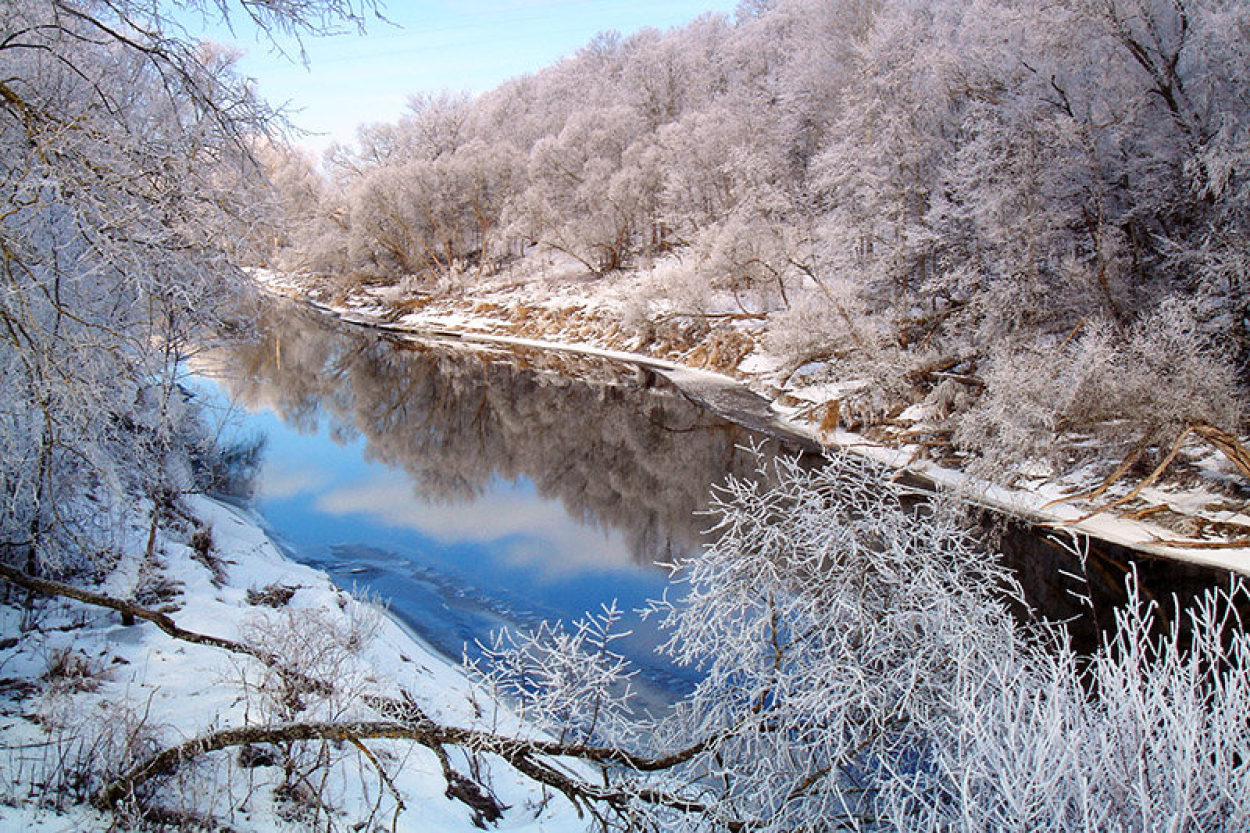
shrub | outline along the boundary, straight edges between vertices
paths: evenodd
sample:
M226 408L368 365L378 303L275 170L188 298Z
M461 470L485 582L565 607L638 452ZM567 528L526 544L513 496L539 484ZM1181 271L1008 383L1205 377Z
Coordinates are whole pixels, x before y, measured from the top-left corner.
M1040 343L1005 343L991 355L983 397L963 416L954 435L956 444L978 456L972 470L990 480L1007 481L1025 465L1042 464L1051 475L1077 467L1094 453L1122 457L1136 444L1153 441L1168 444L1189 424L1208 423L1235 434L1240 426L1242 401L1233 364L1202 332L1189 305L1170 300L1123 334L1104 321L1089 322L1078 335L1057 346Z
M653 606L671 635L662 650L705 675L667 720L632 720L616 693L629 675L610 651L611 611L578 624L573 633L553 627L496 645L497 668L486 674L562 737L590 739L589 714L610 715L611 737L646 751L645 763L603 769L604 806L636 829L788 831L798 829L967 830L1244 829L1250 821L1250 763L1243 752L1250 743L1250 640L1232 612L1247 600L1240 587L1210 594L1187 612L1189 628L1156 620L1156 609L1131 584L1117 632L1091 656L1077 656L1061 629L1023 628L1013 617L1014 584L993 554L983 551L949 513L911 497L866 462L843 456L816 470L783 459L768 473L774 486L731 480L715 507L720 538L703 553L676 566L686 590L681 599ZM584 707L568 709L571 694Z
M103 701L85 709L82 700L74 695L74 689L54 685L42 701L38 716L49 738L47 753L39 762L33 781L42 792L42 797L60 807L64 801L86 802L100 787L161 748L163 729L151 721L147 704L126 699ZM132 796L141 800L147 796Z

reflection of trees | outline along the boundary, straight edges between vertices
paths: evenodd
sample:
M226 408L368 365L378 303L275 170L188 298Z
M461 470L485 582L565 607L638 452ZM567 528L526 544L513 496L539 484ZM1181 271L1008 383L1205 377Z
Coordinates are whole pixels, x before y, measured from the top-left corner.
M1235 575L1228 571L1170 559L1144 556L1119 545L1096 541L1088 543L1084 560L1061 542L1065 539L1014 523L1001 530L1000 548L1006 564L1020 584L1027 604L1047 619L1066 622L1075 647L1083 653L1093 653L1104 636L1115 631L1117 613L1130 601L1125 586L1130 573L1135 576L1142 597L1155 604L1155 624L1160 634L1175 624L1184 642L1190 638L1191 619L1179 611L1195 606L1202 595L1215 588L1228 588ZM1243 622L1250 622L1250 603L1244 593L1233 599L1238 608L1235 615Z
M747 439L744 430L710 415L665 384L647 385L632 368L596 359L529 351L493 351L427 342L397 342L290 305L273 308L256 342L235 344L223 358L232 371L225 384L243 405L269 407L301 430L311 430L324 417L333 433L345 438L363 434L370 457L406 469L417 491L425 499L455 501L474 497L493 479L529 478L542 496L559 499L574 517L623 531L636 559L648 563L660 555L688 550L697 543L711 486L730 472L745 474L752 461L738 447Z
M398 342L292 305L272 308L256 341L232 346L222 362L232 369L225 383L244 405L272 407L285 421L309 431L325 418L332 433L346 439L363 434L370 457L405 468L425 499L453 501L473 498L494 479L529 478L543 496L560 499L572 516L621 530L639 562L693 547L707 519L695 513L706 507L711 487L728 473L746 475L754 462L737 447L748 438L743 429L724 423L667 386L648 387L633 369L600 360L533 351L498 351L429 342ZM1222 573L1166 560L1135 560L1123 549L1099 545L1085 564L1030 530L1012 526L998 543L1024 589L1028 604L1047 618L1086 617L1076 628L1079 644L1093 646L1098 628L1110 627L1114 609L1123 603L1124 572L1135 568L1148 597L1166 600L1174 593L1186 599L1220 579ZM1072 577L1087 574L1089 586ZM1088 594L1090 607L1076 600Z

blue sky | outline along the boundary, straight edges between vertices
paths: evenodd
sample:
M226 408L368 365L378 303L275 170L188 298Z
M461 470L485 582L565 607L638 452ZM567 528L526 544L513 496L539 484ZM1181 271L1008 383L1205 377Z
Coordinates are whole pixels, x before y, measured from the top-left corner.
M318 134L305 139L303 143L320 152L334 140L351 141L358 124L394 120L401 115L409 95L420 92L458 91L483 92L511 77L535 71L575 51L600 31L615 30L626 35L648 26L664 29L680 26L710 10L732 14L738 0L596 0L587 3L568 0L445 0L441 2L403 2L391 0L384 12L391 23L373 22L364 36L353 33L304 41L310 65L274 53L270 45L247 30L231 33L219 28L206 34L209 39L235 46L246 52L240 70L256 80L260 92L273 103L289 103L295 125Z

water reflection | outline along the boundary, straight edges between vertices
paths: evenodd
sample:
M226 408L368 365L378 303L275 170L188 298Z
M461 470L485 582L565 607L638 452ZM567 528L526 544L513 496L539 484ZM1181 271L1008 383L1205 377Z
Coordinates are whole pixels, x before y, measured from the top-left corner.
M653 563L689 553L700 544L711 487L730 473L747 477L757 461L741 448L752 436L689 402L672 387L622 364L564 355L407 341L343 324L291 304L273 307L257 340L233 345L217 357L222 382L233 397L254 413L249 422L269 438L258 498L260 511L297 558L329 571L342 586L363 585L390 599L394 614L452 658L503 624L533 625L542 619L570 619L615 598L628 610L665 591L665 578ZM1000 544L1025 590L1030 615L1070 621L1078 645L1090 650L1124 598L1124 574L1137 570L1148 598L1185 600L1228 577L1219 571L1133 556L1118 547L1094 547L1084 563L1037 533L1012 525L1001 531ZM632 623L636 633L621 646L654 685L672 695L692 682L652 654L659 635L648 625Z
M296 558L328 570L340 584L371 587L391 601L392 612L453 658L503 624L535 624L542 618L572 619L615 598L628 611L665 592L666 574L654 564L690 553L700 545L712 486L730 473L748 477L757 460L743 449L749 433L693 404L668 384L623 364L596 359L400 340L346 325L290 304L274 307L256 340L232 345L215 356L215 375L234 400L249 410L248 427L266 433L267 449L258 487L257 508ZM635 634L622 646L653 684L675 694L691 681L652 654L659 637L653 626L631 621Z
M427 342L404 343L332 321L289 304L275 309L258 341L234 346L221 364L231 369L225 383L231 394L251 410L269 408L286 423L310 434L322 428L341 443L363 436L367 457L404 470L410 481L406 489L396 482L372 484L373 492L339 493L322 497L327 511L367 507L369 512L408 523L421 514L426 524L460 528L453 520L499 481L528 480L539 496L558 499L570 517L622 533L634 561L649 565L656 557L687 552L697 544L711 485L730 473L747 474L752 461L739 447L748 440L746 432L705 412L662 381L641 378L635 369L607 361L545 353L472 349ZM536 510L486 499L468 522L490 524ZM273 495L319 475L297 469L268 472L265 489Z

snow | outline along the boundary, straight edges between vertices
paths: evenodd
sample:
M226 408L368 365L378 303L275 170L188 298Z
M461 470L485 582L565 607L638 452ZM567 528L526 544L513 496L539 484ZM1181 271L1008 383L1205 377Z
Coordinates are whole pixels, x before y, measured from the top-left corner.
M937 415L938 409L937 405L933 403L922 403L914 404L905 409L898 415L897 419L904 422L920 423L929 421L935 419Z
M587 343L569 343L496 334L467 329L460 332L436 332L432 334L442 337L452 337L468 342L526 348L588 356L618 361L664 371L686 370L676 363L625 351L601 348ZM419 336L424 334L431 321L443 322L443 315L436 318L422 318L422 329L414 329L413 334ZM691 371L730 382L729 377L704 371Z
M757 349L747 356L738 366L739 371L749 376L774 374L780 370L784 364L779 357Z
M89 738L106 721L114 721L119 700L148 711L147 726L158 728L163 745L176 743L211 730L254 723L256 704L239 685L244 673L256 674L262 666L251 658L171 638L146 621L125 627L113 612L59 599L49 601L36 629L23 633L19 642L0 653L0 829L107 830L113 819L82 804L50 809L31 800L32 783L46 777L58 750L38 722L54 714L71 715L74 738ZM451 725L480 725L485 712L506 732L525 729L501 706L487 704L468 678L393 621L333 586L326 574L286 559L248 512L205 497L190 497L186 505L199 524L211 529L215 552L221 560L226 581L216 587L212 571L183 542L160 536L161 579L180 587L171 616L184 629L240 640L260 621L281 622L286 617L340 628L355 617L376 620L376 634L360 658L361 684L371 692L394 697L407 690L431 718ZM443 796L447 786L436 757L423 747L398 741L368 742L367 746L391 763L390 772L407 808L398 818L397 830L476 831L468 806ZM262 767L225 777L225 752L215 754L216 766L196 768L190 782L195 795L229 825L256 831L304 829L277 816L271 789L280 767ZM561 832L585 827L564 799L545 800L541 791L498 760L486 759L496 797L509 807L497 830ZM379 776L357 755L337 766L327 788L345 826L370 814L358 785L371 784L371 800L377 798ZM91 672L81 686L47 685L44 692L21 696L5 682L44 679L52 658L68 652L80 652ZM248 604L248 592L273 585L297 589L284 609ZM122 570L102 589L124 597L133 596L136 571ZM5 633L19 633L19 607L0 607ZM128 545L142 552L143 525L133 523ZM251 777L255 781L245 790L237 781Z
M482 320L461 314L448 313L440 315L432 315L424 316L412 314L400 318L400 324L411 328L428 327L469 330L482 327Z
M1231 570L1250 577L1250 548L1241 547L1210 549L1166 545L1158 542L1174 539L1166 531L1153 524L1108 513L1090 515L1089 511L1068 503L1050 504L1062 495L1049 491L1010 489L980 481L962 472L921 460L914 460L907 448L889 448L866 440L860 435L839 429L830 443L893 468L906 469L927 478L939 487L951 490L977 505L1028 520L1061 533L1076 533L1151 554L1186 562Z
M836 382L829 382L798 386L787 390L788 395L795 399L807 402L821 404L839 400L848 395L866 389L870 383L866 380L847 380Z

